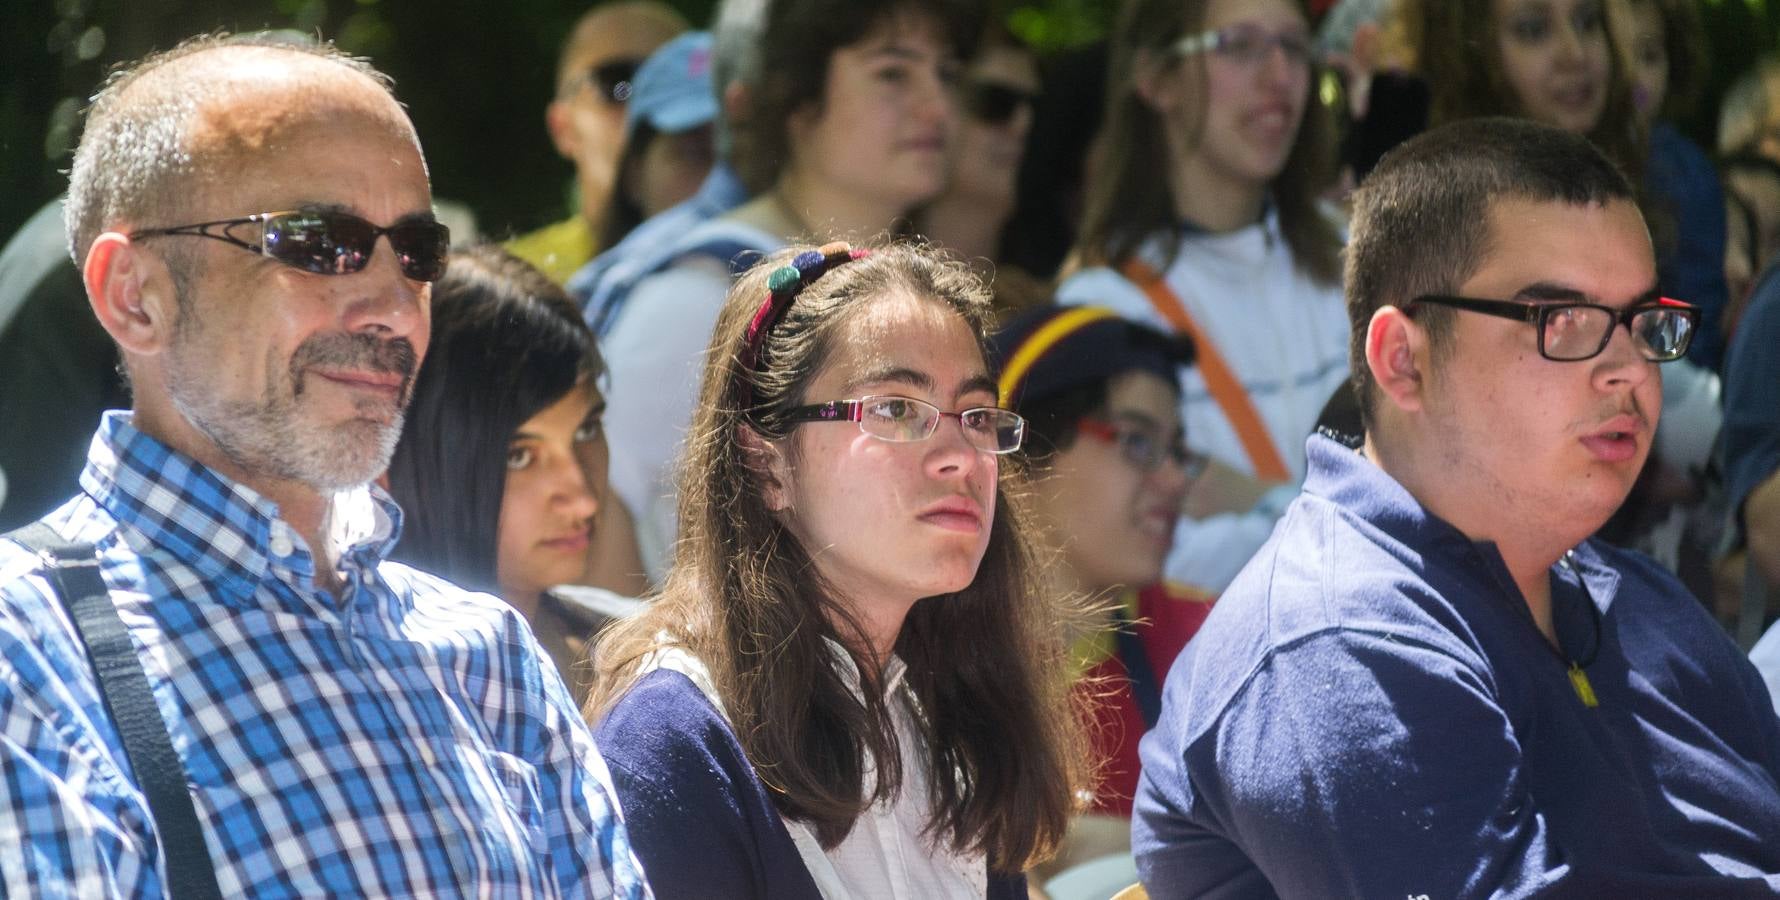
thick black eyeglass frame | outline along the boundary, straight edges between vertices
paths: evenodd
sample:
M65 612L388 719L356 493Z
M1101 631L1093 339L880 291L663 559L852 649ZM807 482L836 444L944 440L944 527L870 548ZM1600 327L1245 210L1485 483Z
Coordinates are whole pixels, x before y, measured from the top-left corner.
M624 105L633 93L634 79L643 59L623 58L604 62L588 67L586 78L603 100L616 105Z
M988 125L1004 125L1015 117L1022 106L1036 107L1037 95L1014 86L987 80L967 80L962 87L962 98L966 109L974 119Z
M1016 429L1019 436L1013 447L998 449L977 447L985 452L1001 455L1017 452L1023 444L1026 420L1011 410L994 406L971 407L957 412L947 412L930 403L898 395L871 395L857 399L832 401L795 407L780 416L781 420L789 424L812 422L850 422L861 423L861 431L869 436L892 443L911 443L931 439L937 431L940 419L955 418L962 424L964 417L977 412L992 412L1012 416L1016 421ZM863 412L867 402L887 399L901 400L931 407L938 412L925 434L915 441L893 441L863 429Z
M1641 356L1652 362L1669 362L1684 356L1698 327L1699 309L1692 305L1665 298L1639 303L1620 309L1598 304L1578 302L1546 302L1497 300L1444 295L1421 295L1410 301L1404 308L1409 312L1417 305L1434 305L1469 311L1533 324L1536 329L1538 351L1543 358L1559 362L1584 361L1595 357L1605 350L1616 330L1624 326L1630 333L1632 320L1644 312L1661 310L1679 314L1689 322L1689 328L1672 355L1650 355L1655 350L1638 341ZM1613 317L1613 325L1604 331L1596 347L1588 355L1572 357L1556 357L1547 352L1545 328L1549 317L1556 311L1576 308L1590 308L1603 310Z
M388 236L404 277L432 283L444 275L450 243L450 228L428 217L408 216L385 228L358 216L340 211L299 209L255 214L242 217L161 228L140 229L129 234L131 240L160 236L198 236L218 240L306 272L322 275L354 274L367 268L379 237ZM338 254L330 262L319 256L302 254L296 249L309 241L298 242L291 250L268 246L265 235L277 227L276 220L288 217L301 217L320 221L328 245L349 250L357 261L340 268ZM348 246L339 239L336 222L363 228L371 237L360 246ZM248 224L260 226L258 243L231 234L232 230Z

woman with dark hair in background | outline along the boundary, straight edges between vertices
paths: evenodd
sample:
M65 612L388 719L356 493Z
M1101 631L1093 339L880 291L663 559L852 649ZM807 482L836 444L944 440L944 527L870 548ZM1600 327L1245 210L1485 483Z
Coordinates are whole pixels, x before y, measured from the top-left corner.
M991 20L966 71L960 90L962 111L954 148L951 177L945 191L920 211L919 229L927 239L968 262L991 283L998 308L1015 308L1044 303L1049 300L1050 287L1020 268L1003 261L1003 240L1016 204L1016 188L1040 90L1040 72L1036 54L998 20Z
M1630 88L1620 71L1609 38L1605 0L1405 0L1399 8L1416 67L1431 90L1430 126L1482 116L1509 116L1527 118L1587 136L1638 185L1644 175L1646 150L1635 115Z
M1610 34L1631 91L1634 114L1647 138L1646 186L1666 228L1658 231L1657 255L1660 290L1667 296L1685 299L1700 309L1701 324L1688 352L1689 360L1710 371L1720 369L1725 345L1723 319L1729 297L1724 264L1727 237L1726 206L1717 171L1702 149L1680 133L1673 123L1687 115L1702 86L1705 48L1694 0L1610 0Z
M418 376L403 431L387 475L390 493L405 513L401 539L391 557L470 588L493 592L524 614L578 699L586 694L578 668L594 628L625 603L613 598L550 590L564 584L596 584L634 595L641 587L633 534L623 508L609 498L605 482L607 450L600 420L604 404L597 382L604 369L591 332L560 287L526 263L497 247L485 246L453 254L445 276L433 286L431 345Z
M1020 446L1024 422L997 404L982 344L990 313L986 288L966 268L923 248L896 245L865 254L833 244L778 252L742 278L728 296L712 336L679 484L681 537L669 578L647 611L604 632L595 651L598 677L588 712L626 814L632 844L659 898L1025 898L1023 871L1055 850L1075 807L1086 757L1068 690L1063 604L1040 584L1023 521L1008 496L1018 476L1000 462Z
M1301 4L1289 0L1136 0L1125 7L1113 39L1106 121L1081 233L1057 297L1066 304L1107 305L1128 318L1194 339L1200 367L1185 380L1181 410L1189 444L1213 462L1191 493L1167 568L1170 578L1215 592L1222 589L1266 538L1305 471L1304 444L1327 400L1347 383L1347 323L1339 279L1340 231L1316 198L1334 178L1326 112L1314 98L1308 22Z
M755 199L681 237L672 264L638 282L601 343L611 369L612 486L637 515L639 541L652 578L664 571L675 536L672 466L696 397L700 355L737 269L798 239L865 238L892 231L916 208L936 196L945 187L957 117L953 89L960 66L981 28L974 6L951 0L776 0L767 11L751 73L743 75L737 89L747 112L732 123L731 163Z
M1160 715L1162 685L1173 662L1212 608L1212 597L1163 581L1163 570L1187 491L1205 461L1188 449L1180 418L1180 376L1194 359L1190 342L1123 319L1107 308L1045 306L1023 312L1000 327L992 337L1001 403L1027 419L1024 456L1030 461L1034 518L1053 557L1054 580L1059 589L1094 600L1106 626L1079 638L1072 652L1081 679L1076 690L1094 699L1091 731L1097 778L1091 808L1076 819L1057 859L1044 868L1057 885L1104 872L1115 889L1137 879L1130 851L1131 814L1140 768L1138 742Z

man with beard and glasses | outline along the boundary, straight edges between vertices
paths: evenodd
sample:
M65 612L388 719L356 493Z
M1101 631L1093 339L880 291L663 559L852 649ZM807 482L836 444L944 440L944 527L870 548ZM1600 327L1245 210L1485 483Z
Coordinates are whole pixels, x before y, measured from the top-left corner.
M1151 896L1668 897L1773 896L1780 887L1780 728L1760 677L1698 601L1653 560L1590 537L1626 498L1649 452L1662 407L1661 364L1682 357L1699 319L1696 307L1659 296L1651 241L1629 182L1585 137L1524 120L1472 119L1430 131L1387 154L1356 193L1345 277L1354 386L1364 439L1309 438L1309 479L1267 543L1230 586L1169 674L1159 726L1144 739L1132 842Z
M389 461L429 333L430 283L442 274L450 234L434 220L425 165L413 127L376 70L335 50L208 36L120 70L96 96L72 167L66 214L72 252L97 319L118 346L133 393L133 409L108 413L93 440L77 496L41 521L0 541L0 771L0 896L360 896L647 897L603 763L566 689L521 617L502 602L384 560L401 531L401 512L373 482Z

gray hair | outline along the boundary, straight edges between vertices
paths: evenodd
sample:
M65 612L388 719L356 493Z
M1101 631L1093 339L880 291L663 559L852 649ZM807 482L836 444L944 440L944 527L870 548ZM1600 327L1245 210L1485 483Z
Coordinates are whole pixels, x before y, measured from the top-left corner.
M194 158L188 145L190 127L197 112L233 88L226 80L193 75L190 58L218 49L249 48L265 51L299 54L331 62L368 78L393 95L391 80L362 59L353 57L324 42L303 43L276 32L233 35L218 33L199 36L114 70L92 99L83 133L74 156L64 214L71 258L80 267L91 244L106 227L117 222L151 223L177 208L194 178L202 173L206 161Z

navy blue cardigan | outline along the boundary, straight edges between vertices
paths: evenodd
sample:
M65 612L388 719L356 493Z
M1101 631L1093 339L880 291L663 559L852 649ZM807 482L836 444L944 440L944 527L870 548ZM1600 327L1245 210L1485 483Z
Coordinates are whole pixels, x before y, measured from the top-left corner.
M729 724L691 680L676 671L657 670L642 677L597 724L594 737L608 765L625 816L632 846L657 898L767 898L785 900L821 897L770 795L746 757ZM989 873L986 900L1023 900L1027 896L1024 877Z

